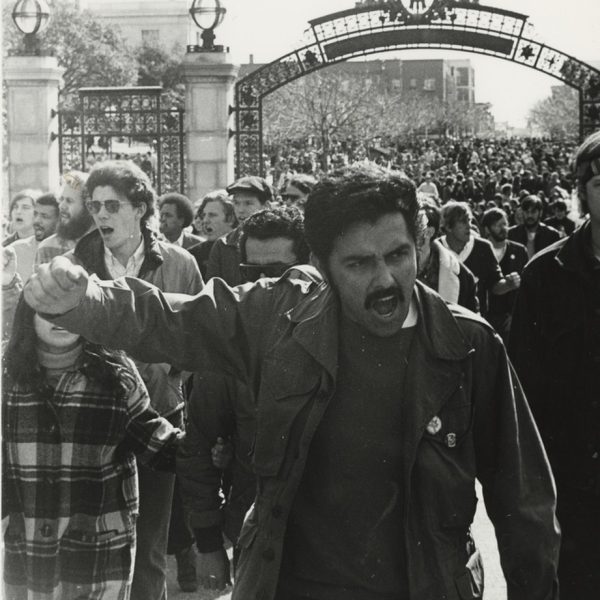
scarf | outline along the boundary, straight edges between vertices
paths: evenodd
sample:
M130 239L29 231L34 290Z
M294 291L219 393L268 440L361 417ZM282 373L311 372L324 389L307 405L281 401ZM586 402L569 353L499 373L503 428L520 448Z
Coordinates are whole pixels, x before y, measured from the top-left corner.
M46 369L47 379L51 382L56 382L64 371L75 365L83 350L81 341L72 349L57 353L49 352L39 347L37 349L39 364Z

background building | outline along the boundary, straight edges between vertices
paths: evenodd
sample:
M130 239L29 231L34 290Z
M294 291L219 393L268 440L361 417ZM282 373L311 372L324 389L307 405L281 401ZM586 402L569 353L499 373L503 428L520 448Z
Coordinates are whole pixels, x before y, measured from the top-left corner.
M137 46L143 43L154 45L161 45L169 48L178 43L183 47L190 43L197 44L200 32L194 25L189 15L189 0L79 0L80 8L89 10L101 22L114 25L119 27L123 35L132 46Z
M399 94L411 92L417 92L437 99L442 102L463 101L470 106L475 104L475 74L470 60L453 60L439 59L407 60L391 59L383 60L347 61L331 66L327 70L343 74L349 79L364 81L365 85ZM253 62L251 55L249 62L241 65L239 75L240 79L264 65Z
M470 60L447 60L443 59L402 61L397 59L382 60L348 61L330 68L348 75L349 78L363 78L365 85L382 86L389 92L401 93L413 90L434 97L444 102L459 101L473 105L475 101L475 73ZM79 2L79 7L88 9L101 21L120 27L122 34L133 47L141 44L160 45L169 48L176 44L201 44L200 33L191 20L188 13L190 0L73 0ZM249 63L241 65L240 78L261 66L250 57ZM377 4L378 0L369 0L369 2L357 2L357 6L370 3Z

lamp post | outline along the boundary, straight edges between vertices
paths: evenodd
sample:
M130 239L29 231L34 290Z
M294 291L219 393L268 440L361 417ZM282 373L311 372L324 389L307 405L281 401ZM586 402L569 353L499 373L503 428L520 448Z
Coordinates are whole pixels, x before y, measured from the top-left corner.
M38 56L41 54L39 38L35 35L42 31L47 27L50 17L50 11L46 0L18 0L15 5L12 12L12 18L17 28L24 34L25 50L24 54L31 56Z
M6 87L6 155L10 157L8 168L8 190L10 195L25 187L54 189L58 186L60 174L59 159L59 144L53 141L57 123L56 114L59 90L64 70L58 64L57 58L41 52L38 33L46 27L51 17L47 0L13 0L12 18L17 29L24 34L25 49L19 48L19 52L5 58L3 62L3 77Z
M226 9L222 4L221 0L194 0L189 12L194 22L202 31L201 35L203 42L202 46L196 45L189 45L187 48L188 52L224 52L224 47L221 45L214 45L215 36L214 31L222 22L226 13Z

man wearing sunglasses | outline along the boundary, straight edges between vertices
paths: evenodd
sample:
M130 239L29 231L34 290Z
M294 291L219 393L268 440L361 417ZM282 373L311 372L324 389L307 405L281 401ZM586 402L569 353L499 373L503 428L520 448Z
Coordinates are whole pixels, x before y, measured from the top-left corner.
M223 533L235 546L245 515L254 500L255 482L249 459L255 432L254 409L255 404L251 388L247 383L220 370L206 369L194 376L193 387L188 404L186 442L180 449L178 461L178 477L190 524L194 531L199 552L198 582L207 589L223 589L230 578L229 560L223 546ZM302 214L294 206L261 210L249 217L241 227L240 250L242 261L240 269L244 283L254 282L263 277L287 277L312 281L321 281L314 268L308 266L309 249L305 240ZM214 456L221 446L219 439L227 441L227 450L233 451L233 462L225 469L225 477Z
M84 267L86 271L104 280L122 277L139 277L166 292L194 294L202 290L203 282L194 258L183 248L159 239L148 223L156 210L156 194L146 174L131 161L106 161L96 164L90 173L86 183L87 195L86 206L97 228L79 241L73 252L73 259ZM136 524L137 548L131 600L162 600L166 587L166 562L167 540L175 475L155 471L140 463L138 467L140 494L140 515ZM153 407L176 426L182 426L184 401L181 386L181 374L166 362L151 364L137 361L136 365L148 389ZM192 588L195 584L195 574L188 567L186 576ZM192 543L191 538L186 545L186 550Z
M232 196L235 216L240 225L248 218L258 211L269 207L273 197L273 191L270 185L264 178L255 176L247 176L239 179L225 189ZM240 261L239 248L239 240L241 231L239 227L216 240L211 249L207 265L207 279L214 277L220 277L230 285L237 285L242 282L239 266Z
M241 261L240 266L240 272L243 282L254 282L261 278L277 278L281 276L291 267L295 265L308 263L310 251L304 237L303 216L295 207L263 209L247 219L242 226L239 244Z
M252 465L257 481L256 500L241 529L233 600L311 600L414 600L482 598L483 565L470 531L477 502L475 483L481 481L486 507L495 529L509 600L557 600L556 570L560 537L555 517L555 489L546 456L523 392L498 335L478 315L443 301L438 294L417 280L417 243L425 225L413 182L396 172L362 164L321 179L309 196L305 210L305 235L324 282L309 282L290 276L231 288L216 277L194 298L163 294L143 281L97 282L59 257L39 271L26 285L26 301L61 325L125 349L146 360L169 360L183 369L201 371L209 365L249 384L256 399Z

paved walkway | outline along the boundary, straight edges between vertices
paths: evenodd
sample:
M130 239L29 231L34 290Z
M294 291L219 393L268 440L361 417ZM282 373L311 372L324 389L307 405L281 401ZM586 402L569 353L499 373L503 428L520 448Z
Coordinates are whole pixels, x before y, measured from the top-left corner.
M482 553L485 567L485 589L484 600L506 600L506 585L500 567L495 537L492 526L485 512L480 489L478 489L479 502L473 530L473 534ZM193 593L184 593L179 590L176 580L176 566L174 557L169 557L169 571L168 594L169 600L229 600L231 596L230 589L222 593L208 592L201 589Z

